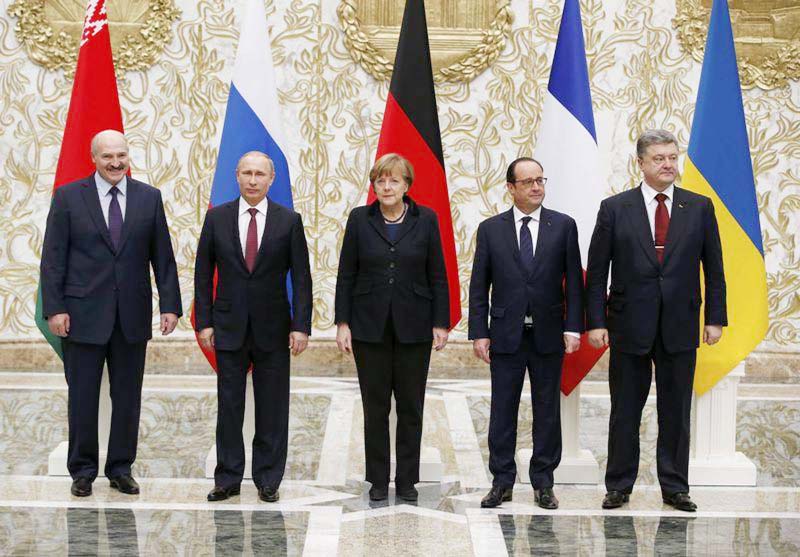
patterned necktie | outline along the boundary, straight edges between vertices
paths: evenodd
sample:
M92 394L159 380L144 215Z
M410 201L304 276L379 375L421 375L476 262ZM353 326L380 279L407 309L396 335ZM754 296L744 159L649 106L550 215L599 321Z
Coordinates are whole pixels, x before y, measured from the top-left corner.
M123 221L122 214L118 199L118 195L120 191L115 185L110 190L111 200L108 213L108 228L114 249L117 250L119 246Z
M527 216L522 218L522 225L520 229L520 257L522 265L529 275L532 274L534 266L534 259L532 238L530 230L528 226L530 221L532 220L532 217Z
M663 263L664 254L670 220L670 216L665 203L667 196L662 193L658 193L655 197L658 203L655 214L655 234L654 236L656 252L659 263Z
M251 274L254 270L258 248L258 239L256 215L259 211L255 208L249 208L248 211L251 215L251 219L248 226L245 250L245 262L248 270Z

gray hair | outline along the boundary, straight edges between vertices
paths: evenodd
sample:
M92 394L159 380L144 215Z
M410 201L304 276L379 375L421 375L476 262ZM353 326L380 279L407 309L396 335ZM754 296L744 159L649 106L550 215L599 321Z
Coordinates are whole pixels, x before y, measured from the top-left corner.
M269 162L272 174L275 172L275 168L273 160L265 153L257 150L253 150L245 153L241 156L237 162L236 169L237 173L242 160L246 158L252 156L259 156L265 158Z
M671 132L661 129L651 129L643 132L639 137L637 141L636 148L638 158L643 158L648 147L652 145L656 145L673 144L679 148L677 140Z

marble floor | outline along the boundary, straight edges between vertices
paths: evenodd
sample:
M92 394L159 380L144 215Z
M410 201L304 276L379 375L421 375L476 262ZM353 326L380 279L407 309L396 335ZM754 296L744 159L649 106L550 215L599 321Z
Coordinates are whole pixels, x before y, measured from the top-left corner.
M422 446L436 449L441 458L442 482L418 484L420 499L414 506L391 498L382 504L369 503L363 481L363 423L357 381L351 378L295 377L291 386L290 444L286 475L279 504L261 503L252 484L244 483L241 496L211 505L204 498L214 481L205 477L206 456L213 444L216 413L215 381L213 375L145 376L138 459L133 470L142 487L141 495L132 497L110 490L106 479L97 479L93 496L79 499L69 495L70 478L48 476L48 454L66 438L66 390L62 374L0 372L0 555L467 555L800 555L800 384L741 384L739 389L737 446L759 469L756 488L693 487L692 494L700 509L694 516L678 512L662 504L655 471L655 398L648 400L641 429L642 453L639 479L630 504L617 511L601 511L602 485L556 485L561 507L553 513L537 508L530 485L516 484L513 501L493 510L480 510L480 500L490 484L487 443L489 380L429 380ZM582 388L580 444L597 459L601 475L605 465L609 400L605 382L585 382ZM528 399L520 407L518 449L531 448L531 407Z

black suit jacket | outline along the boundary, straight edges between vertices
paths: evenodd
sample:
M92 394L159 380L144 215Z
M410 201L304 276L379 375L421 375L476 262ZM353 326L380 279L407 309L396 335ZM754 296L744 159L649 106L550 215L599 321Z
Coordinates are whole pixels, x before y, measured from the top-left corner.
M720 238L713 205L709 198L675 187L663 264L658 262L641 186L606 199L601 203L589 250L587 274L587 321L589 329L608 328L610 347L627 353L644 354L650 351L660 324L662 338L667 352L676 352L695 349L699 346L699 313L702 301L700 286L700 265L702 261L705 281L705 325L727 325L726 292ZM610 263L611 265L611 293L607 301L606 292Z
M563 331L583 332L583 278L576 222L567 215L542 207L535 253L533 273L529 276L521 265L515 223L512 209L483 221L478 227L474 262L470 284L468 339L490 338L491 350L498 353L515 353L520 346L527 307L532 307L534 342L539 353L551 353L564 350Z
M142 182L127 177L126 206L119 249L114 250L102 211L94 176L56 188L47 221L41 264L42 305L45 318L62 312L70 315L69 339L75 342L104 345L110 338L118 311L123 335L131 343L146 341L152 337L152 294L149 268L152 264L159 296L160 313L183 314L177 271L160 191Z
M210 327L214 328L215 348L221 350L237 350L244 344L249 322L256 342L263 351L287 349L289 330L311 334L312 304L312 283L307 245L301 215L269 199L265 227L252 275L247 269L242 251L238 223L239 198L233 201L214 207L207 212L198 245L195 269L195 326L198 331ZM290 311L287 289L287 274L291 270L292 304ZM215 268L218 274L216 298L212 298Z
M400 342L408 343L432 341L432 327L449 328L449 301L448 286L436 213L406 197L409 208L395 241L389 239L378 202L353 209L348 218L340 256L335 299L335 323L348 323L354 339L367 342L379 342L383 337L384 328L391 308L395 332Z

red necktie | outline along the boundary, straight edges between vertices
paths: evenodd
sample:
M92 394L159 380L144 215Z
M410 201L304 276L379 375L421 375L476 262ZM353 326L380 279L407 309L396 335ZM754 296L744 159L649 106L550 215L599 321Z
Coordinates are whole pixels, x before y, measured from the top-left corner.
M258 210L255 208L247 209L251 216L251 219L248 226L245 250L245 262L249 272L253 272L255 265L258 248L258 237L256 217Z
M655 214L655 247L659 263L663 263L663 259L670 219L669 213L665 203L667 196L662 193L658 193L655 197L658 203Z

